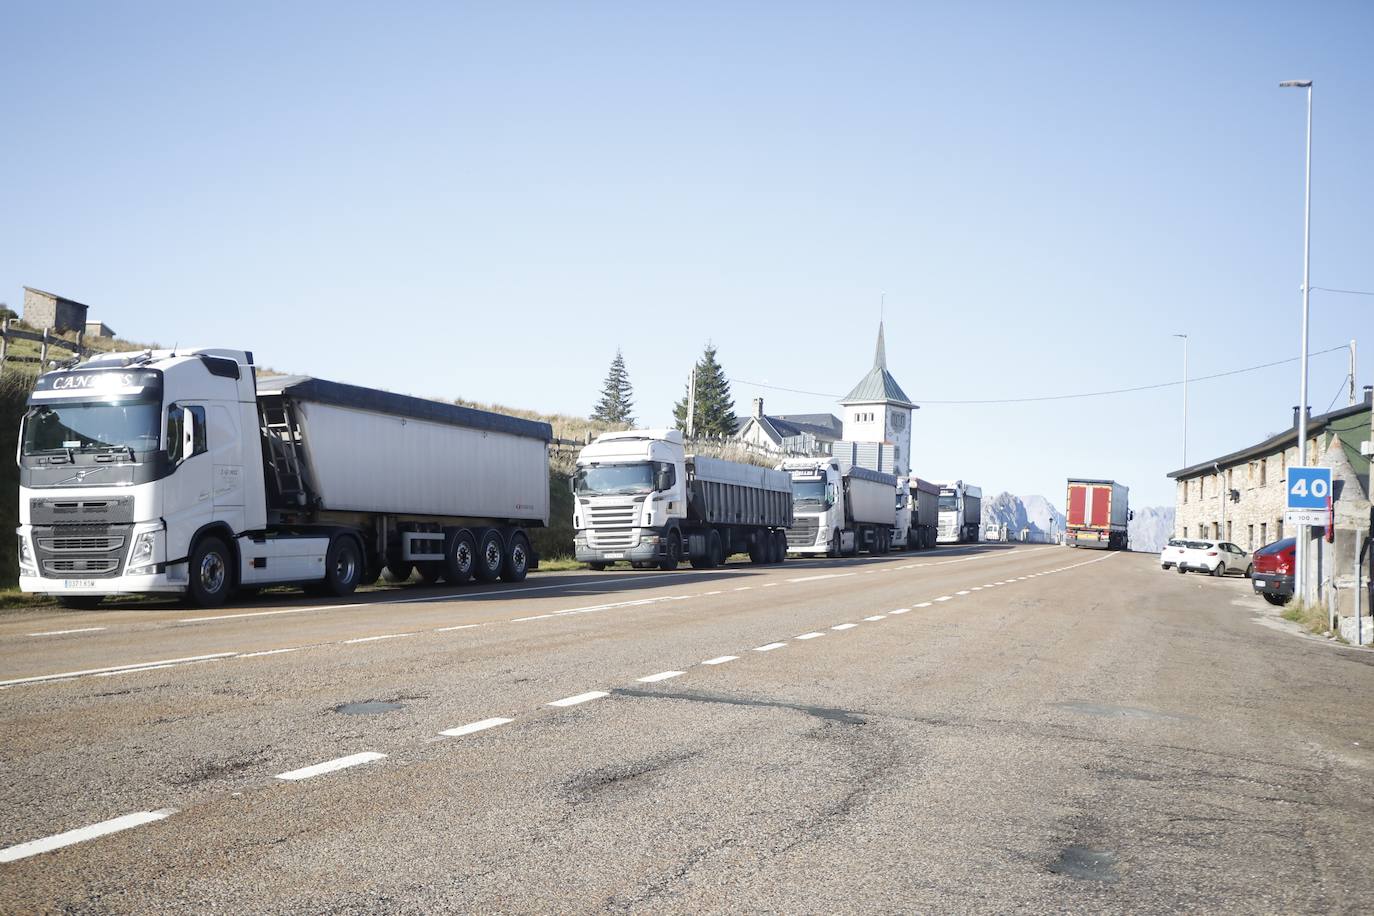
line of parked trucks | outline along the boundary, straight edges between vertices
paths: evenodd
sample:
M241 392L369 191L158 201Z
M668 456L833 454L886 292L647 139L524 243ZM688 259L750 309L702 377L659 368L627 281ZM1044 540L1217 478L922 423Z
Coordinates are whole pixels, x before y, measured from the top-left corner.
M172 593L209 607L267 586L296 584L311 592L341 596L384 575L394 581L521 581L539 562L529 531L549 523L549 424L303 376L257 376L251 352L223 348L109 354L38 377L20 433L19 574L23 591L55 595L65 605L88 608L109 595ZM573 481L574 556L596 569L621 561L641 567L716 567L738 552L761 564L782 562L788 554L841 556L978 540L981 491L960 481L938 484L833 458L787 460L774 469L689 454L675 429L605 433L581 451Z

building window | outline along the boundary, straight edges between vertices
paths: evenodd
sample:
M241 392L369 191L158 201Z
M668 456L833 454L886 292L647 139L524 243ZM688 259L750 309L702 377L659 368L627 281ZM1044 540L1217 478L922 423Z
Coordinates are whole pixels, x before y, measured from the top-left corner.
M1267 484L1267 473L1268 457L1259 462L1259 486L1264 488Z
M1226 541L1229 543L1233 541L1232 530L1232 522L1228 520L1225 526L1225 533Z
M1276 522L1275 536L1276 540L1282 540L1284 536L1283 531L1284 527L1282 518L1279 518Z
M1261 546L1267 543L1267 523L1260 523L1260 538Z
M1212 540L1219 540L1221 536L1221 531L1219 522L1212 522Z
M1255 546L1254 541L1254 525L1252 524L1247 526L1247 551L1253 551Z

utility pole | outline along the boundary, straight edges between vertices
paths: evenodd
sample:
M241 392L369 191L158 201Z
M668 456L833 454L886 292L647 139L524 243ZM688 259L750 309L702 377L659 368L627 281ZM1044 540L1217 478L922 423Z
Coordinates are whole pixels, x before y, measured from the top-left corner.
M1183 389L1183 463L1182 467L1188 467L1187 456L1188 405L1188 334L1173 334L1172 336L1183 339L1184 346Z
M1302 290L1301 364L1298 434L1298 466L1308 466L1307 442L1308 420L1308 343L1310 284L1310 231L1312 116L1312 80L1291 80L1280 83L1280 88L1305 88L1307 98L1303 279ZM1311 540L1310 526L1302 525L1297 540L1295 579L1295 593L1301 601L1307 600L1308 550Z
M1356 403L1356 340L1352 339L1350 343L1349 381L1348 396L1348 405L1353 407Z
M696 369L694 366L689 376L689 388L687 410L687 438L690 440L694 438L695 391L696 385Z

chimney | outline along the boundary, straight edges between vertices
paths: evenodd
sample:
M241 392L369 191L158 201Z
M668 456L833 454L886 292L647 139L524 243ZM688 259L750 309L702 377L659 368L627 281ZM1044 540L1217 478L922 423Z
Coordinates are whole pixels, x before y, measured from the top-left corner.
M764 406L763 398L753 398L753 417L760 418L763 416L763 404Z
M1363 387L1363 401L1366 406L1374 406L1374 385L1367 385Z
M1292 408L1292 427L1297 430L1299 423L1299 407L1295 405ZM1311 416L1310 405L1307 414L1310 423Z

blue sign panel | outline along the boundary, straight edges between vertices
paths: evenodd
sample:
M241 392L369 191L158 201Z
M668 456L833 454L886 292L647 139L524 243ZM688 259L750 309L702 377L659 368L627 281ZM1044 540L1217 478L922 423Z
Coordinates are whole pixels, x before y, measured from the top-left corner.
M1287 472L1287 509L1327 509L1328 501L1332 494L1331 468L1315 467L1288 467Z

